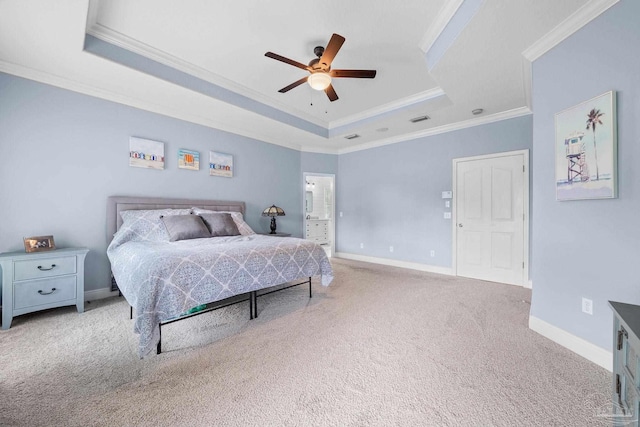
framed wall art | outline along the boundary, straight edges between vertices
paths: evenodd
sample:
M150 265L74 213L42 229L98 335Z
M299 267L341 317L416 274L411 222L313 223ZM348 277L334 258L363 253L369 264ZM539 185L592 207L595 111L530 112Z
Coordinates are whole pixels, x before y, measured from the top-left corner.
M157 141L134 137L130 137L129 143L130 147L130 154L129 165L135 167L148 168L162 170L164 169L164 143Z
M210 176L233 177L233 156L229 154L222 153L210 151L210 159L209 166Z
M556 201L591 199L617 198L617 145L616 122L616 98L613 90L555 114L555 155Z
M185 149L179 149L178 152L178 168L186 169L191 170L199 170L199 152Z

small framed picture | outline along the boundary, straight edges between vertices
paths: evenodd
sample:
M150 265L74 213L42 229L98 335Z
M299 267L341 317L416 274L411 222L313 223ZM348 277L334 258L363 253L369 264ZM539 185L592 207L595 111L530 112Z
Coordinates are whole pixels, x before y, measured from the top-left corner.
M130 152L129 165L135 167L148 168L160 170L164 170L164 164L165 160L164 153L164 143L157 141L134 137L129 137Z
M209 166L210 176L233 177L233 156L230 154L222 153L218 152L210 151L210 162Z
M54 241L53 236L37 236L33 237L28 237L24 238L24 243L25 249L27 253L43 251L51 250L55 250L55 245Z
M191 170L199 170L199 152L197 151L182 149L178 150L178 168L186 169Z

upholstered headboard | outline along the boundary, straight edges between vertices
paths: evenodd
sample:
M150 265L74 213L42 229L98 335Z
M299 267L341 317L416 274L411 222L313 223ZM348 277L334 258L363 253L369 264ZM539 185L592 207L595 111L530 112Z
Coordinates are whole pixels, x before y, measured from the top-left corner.
M110 243L115 233L123 223L120 213L126 210L143 210L173 208L186 208L197 207L214 211L220 211L241 212L244 216L245 210L245 202L191 199L158 198L148 197L110 196L107 202L107 243Z

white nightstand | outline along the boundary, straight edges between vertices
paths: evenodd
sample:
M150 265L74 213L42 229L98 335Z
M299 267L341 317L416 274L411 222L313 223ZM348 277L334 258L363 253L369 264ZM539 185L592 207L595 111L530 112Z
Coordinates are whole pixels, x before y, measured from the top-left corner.
M10 329L13 317L40 310L70 305L76 305L79 314L84 311L84 261L89 249L85 248L65 248L48 251L30 253L20 252L0 253L0 266L2 270L2 329Z

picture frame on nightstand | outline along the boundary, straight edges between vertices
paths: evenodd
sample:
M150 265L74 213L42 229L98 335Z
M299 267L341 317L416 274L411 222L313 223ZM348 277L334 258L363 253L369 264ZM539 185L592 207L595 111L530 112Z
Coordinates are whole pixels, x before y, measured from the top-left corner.
M22 240L24 240L25 251L28 253L44 251L55 250L55 245L53 236L35 236L33 237L26 237Z

